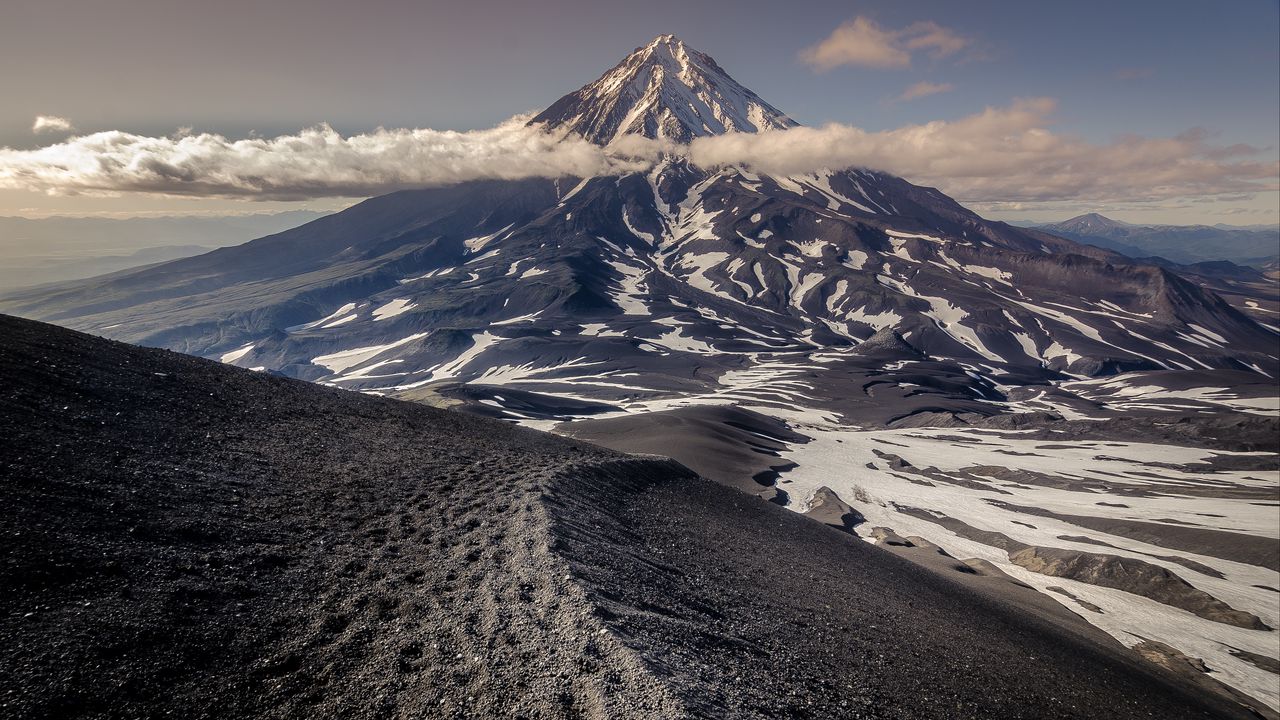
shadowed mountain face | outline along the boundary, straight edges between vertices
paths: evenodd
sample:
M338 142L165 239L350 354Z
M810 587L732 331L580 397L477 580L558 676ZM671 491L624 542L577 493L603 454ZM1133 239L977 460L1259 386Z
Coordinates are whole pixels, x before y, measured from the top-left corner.
M796 177L763 176L733 168L707 171L670 158L648 173L578 180L487 181L386 195L285 233L141 271L14 295L0 302L2 309L141 344L154 345L353 389L408 394L448 379L634 407L683 395L738 400L798 372L821 379L809 405L849 418L847 382L865 380L868 369L926 357L933 363L918 386L929 389L891 417L921 410L994 413L1008 386L1137 370L1223 368L1276 373L1275 335L1210 292L1170 270L1031 230L985 221L938 191L870 170L827 171ZM708 57L665 35L630 56L600 79L563 99L534 121L605 143L624 133L677 139L730 130L753 131L787 127L792 121L731 79ZM903 341L898 354L848 351L883 330ZM769 402L795 405L783 392Z

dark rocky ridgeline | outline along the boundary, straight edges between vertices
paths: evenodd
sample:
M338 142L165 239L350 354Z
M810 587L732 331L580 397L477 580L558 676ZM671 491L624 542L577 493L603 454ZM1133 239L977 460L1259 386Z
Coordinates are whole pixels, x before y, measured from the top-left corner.
M0 317L0 539L0 700L3 717L675 717L681 713L664 688L603 628L561 559L549 553L544 496L555 473L620 460L617 454L497 422L228 368L196 358L109 342L40 324ZM685 472L659 462L630 462L623 473L639 477Z
M830 488L823 486L815 491L805 515L822 523L849 533L854 533L853 528L866 521L865 517L857 510L844 501Z
M569 558L599 616L698 717L845 718L997 718L1256 717L1230 700L1190 695L1141 660L1113 644L1095 642L1096 629L1073 630L1043 612L1028 613L1013 603L943 577L853 536L713 482L697 479L649 484L633 483L593 468L593 476L578 477L585 491L560 493L550 503L559 553Z
M36 323L0 317L0 715L8 717L817 717L1245 717L1236 706L1195 695L1113 650L981 596L838 531L694 475L672 462L627 456L480 418L258 374L164 351L131 347Z
M790 445L807 443L809 439L789 428L784 422L756 412L729 406L695 406L660 412L625 415L595 420L580 420L558 426L558 432L623 452L654 454L674 458L703 477L784 505L789 497L777 483L779 476L796 466L780 456Z

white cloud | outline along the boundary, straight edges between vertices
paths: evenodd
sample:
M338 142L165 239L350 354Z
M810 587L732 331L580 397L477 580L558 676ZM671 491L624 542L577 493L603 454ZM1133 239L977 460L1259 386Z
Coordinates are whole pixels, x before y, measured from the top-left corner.
M935 83L928 81L922 81L909 86L897 99L900 101L907 101L927 96L949 92L953 90L954 86L949 83Z
M52 194L102 194L132 192L180 196L248 197L264 200L367 196L404 188L442 185L483 178L510 179L617 174L647 167L656 156L657 146L642 141L605 149L578 138L561 139L525 125L528 117L517 117L493 129L466 132L394 129L344 137L325 124L287 136L230 140L220 135L184 131L169 137L149 137L118 131L100 132L33 150L0 149L0 187L41 191Z
M1172 138L1125 137L1106 144L1096 144L1048 130L1048 119L1056 104L1050 99L1019 100L1007 108L994 108L954 121L939 121L876 132L835 124L817 128L804 127L755 135L734 134L695 139L689 150L693 163L706 167L740 165L767 174L798 174L826 167L865 167L893 173L918 184L934 186L963 202L1013 202L1075 200L1150 201L1177 197L1212 196L1277 189L1280 168L1275 161L1253 160L1261 151L1247 146L1213 146L1204 131L1194 130Z
M885 29L866 17L859 16L838 26L828 37L801 52L801 60L822 71L845 65L852 65L887 68L905 67L910 66L914 52L923 52L936 59L952 56L970 45L973 41L931 21L915 23L901 30Z
M1213 145L1205 131L1194 130L1172 138L1124 137L1109 143L1093 143L1049 129L1055 102L1044 98L1025 100L958 119L873 132L842 124L700 138L685 147L629 136L606 149L575 137L560 138L526 126L527 117L517 117L493 129L464 132L392 129L345 137L324 125L281 137L231 140L219 135L187 132L168 137L149 137L117 131L97 133L30 150L0 148L0 188L39 191L54 195L139 193L157 195L273 200L371 196L399 189L445 185L469 180L611 175L646 170L664 153L684 155L700 167L743 166L767 174L800 174L827 168L864 167L900 175L914 183L936 187L963 202L986 204L1062 202L1165 202L1175 198L1226 198L1277 189L1280 167L1253 147Z
M54 116L39 115L35 119L32 128L32 133L61 132L69 132L75 129L69 120L65 118Z

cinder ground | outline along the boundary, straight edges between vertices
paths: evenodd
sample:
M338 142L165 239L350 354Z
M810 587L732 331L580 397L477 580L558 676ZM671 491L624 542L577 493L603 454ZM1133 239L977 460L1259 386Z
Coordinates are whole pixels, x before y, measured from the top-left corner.
M181 355L113 343L40 324L0 317L0 668L0 715L7 717L957 717L1248 717L1236 707L1196 696L1110 649L990 599L847 535L662 461L639 459L493 421L239 370Z

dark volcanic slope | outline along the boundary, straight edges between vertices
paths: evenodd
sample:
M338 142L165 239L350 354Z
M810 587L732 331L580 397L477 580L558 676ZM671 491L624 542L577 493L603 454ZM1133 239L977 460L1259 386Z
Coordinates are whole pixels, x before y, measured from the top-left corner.
M507 717L1193 717L1231 716L1234 708L1206 706L1122 656L994 603L847 535L720 485L698 480L672 463L624 457L574 442L456 413L321 388L156 350L135 349L44 325L0 317L0 621L0 707L4 716Z
M0 316L0 537L4 538L0 585L0 717L128 716L237 717L674 716L677 708L619 644L602 634L564 563L547 552L547 521L538 499L553 474L619 460L617 455L500 423L243 371L168 352L145 350ZM668 464L631 462L626 472L635 477L674 472Z
M562 547L599 600L612 628L631 645L643 649L656 669L700 714L708 717L1017 718L1168 718L1214 714L1152 676L1130 656L1099 645L1055 623L977 594L852 536L709 481L659 484L624 496L592 533L583 529ZM1243 709L1217 706L1216 712L1231 716L1255 717Z
M727 406L696 406L661 412L618 416L600 420L578 420L561 426L556 430L574 437L624 452L657 454L676 459L703 477L770 500L784 500L774 482L780 473L796 466L781 459L779 451L787 449L789 443L806 443L808 438L793 431L780 421L755 412Z

